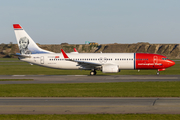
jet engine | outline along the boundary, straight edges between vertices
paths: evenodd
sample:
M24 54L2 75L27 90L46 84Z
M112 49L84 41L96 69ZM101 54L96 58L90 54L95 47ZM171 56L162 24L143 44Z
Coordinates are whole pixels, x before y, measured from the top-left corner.
M102 72L105 73L115 73L120 72L119 66L117 65L107 64L109 65L103 65L102 68Z

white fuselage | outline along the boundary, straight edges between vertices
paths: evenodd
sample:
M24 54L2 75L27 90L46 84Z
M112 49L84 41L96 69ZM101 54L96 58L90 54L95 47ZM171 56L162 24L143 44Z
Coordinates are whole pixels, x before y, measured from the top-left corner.
M71 53L67 54L69 57L69 58L77 61L81 61L100 64L102 65L107 64L114 64L119 66L119 69L135 69L135 54L133 53ZM34 64L35 64L47 67L59 69L92 69L87 67L86 68L82 68L77 62L68 61L64 59L63 54L59 53L55 53L53 54L31 54L31 57L22 59L20 60L25 61Z

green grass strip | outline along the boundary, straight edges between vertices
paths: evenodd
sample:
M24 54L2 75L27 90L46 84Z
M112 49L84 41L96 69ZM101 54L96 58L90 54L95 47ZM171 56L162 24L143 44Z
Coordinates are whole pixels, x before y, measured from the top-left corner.
M92 115L94 114L89 114L87 115L0 115L0 119L3 120L178 120L180 119L180 115L176 114L177 115L163 114L100 114Z
M180 97L180 82L122 82L118 83L84 83L64 84L1 84L0 87L0 97Z
M0 79L0 81L33 81L33 79Z

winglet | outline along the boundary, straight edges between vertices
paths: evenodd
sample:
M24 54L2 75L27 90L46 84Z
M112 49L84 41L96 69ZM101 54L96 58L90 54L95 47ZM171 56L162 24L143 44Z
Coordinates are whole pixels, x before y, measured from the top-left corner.
M74 52L79 52L75 49L77 48L74 48Z
M65 53L63 49L61 49L61 51L65 59L68 59L69 58L66 53Z

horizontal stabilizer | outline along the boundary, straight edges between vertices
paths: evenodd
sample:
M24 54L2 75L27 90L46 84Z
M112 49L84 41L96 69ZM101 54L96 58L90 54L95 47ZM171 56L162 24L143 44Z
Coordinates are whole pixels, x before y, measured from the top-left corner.
M13 55L25 58L31 58L31 56L29 55L23 55L19 53L17 53Z

